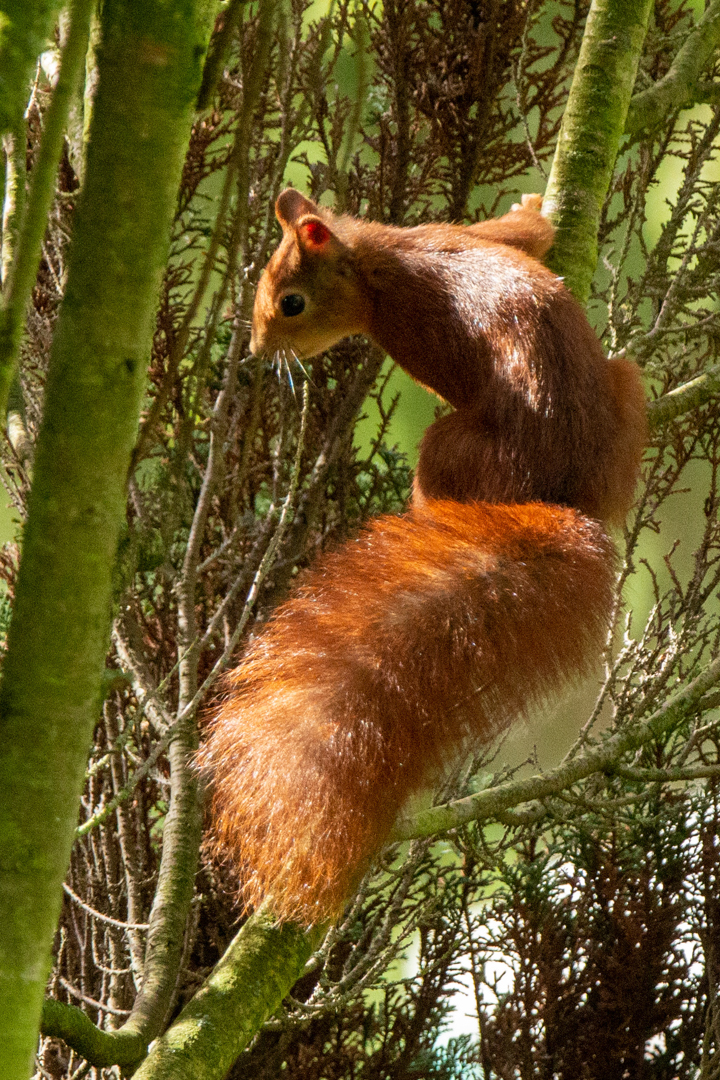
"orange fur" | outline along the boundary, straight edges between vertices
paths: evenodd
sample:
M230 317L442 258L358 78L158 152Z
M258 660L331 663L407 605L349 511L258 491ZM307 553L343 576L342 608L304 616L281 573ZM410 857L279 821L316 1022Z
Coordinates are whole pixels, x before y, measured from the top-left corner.
M531 196L503 219L473 226L429 225L407 230L330 215L290 189L279 197L276 210L285 235L257 288L252 345L257 350L287 349L307 357L349 333L367 332L413 375L456 407L428 429L421 447L412 508L405 516L378 518L358 539L323 559L250 647L231 676L200 761L213 775L217 842L240 866L247 903L269 897L277 914L310 922L335 914L386 837L405 799L432 778L451 755L491 736L569 679L587 671L602 645L612 604L613 548L598 520L621 520L630 503L645 435L643 396L636 370L624 361L607 361L581 309L556 277L532 257L548 250L553 229L539 213L539 197Z
M572 510L540 504L493 506L439 501L411 511L407 516L378 518L356 541L325 557L252 645L227 682L228 695L217 716L204 763L215 773L217 838L243 868L245 899L253 904L268 896L277 912L309 922L338 911L356 879L385 838L404 799L430 779L447 757L473 740L489 738L558 686L569 672L583 673L601 648L612 597L612 547L600 526Z

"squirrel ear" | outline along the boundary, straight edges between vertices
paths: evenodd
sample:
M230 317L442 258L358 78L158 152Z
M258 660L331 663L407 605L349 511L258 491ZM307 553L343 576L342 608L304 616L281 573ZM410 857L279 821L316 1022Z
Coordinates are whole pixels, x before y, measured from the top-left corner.
M323 218L319 209L315 204L293 188L288 188L279 195L276 202L276 214L284 232L294 231L299 247L309 253L317 254L326 252L331 241L335 239L332 229Z
M332 231L322 219L316 216L304 216L300 222L296 224L295 229L299 244L307 251L313 253L318 253L326 249L333 235Z
M289 188L281 192L276 201L275 208L277 218L284 230L293 226L299 217L310 214L317 215L318 207L294 188Z

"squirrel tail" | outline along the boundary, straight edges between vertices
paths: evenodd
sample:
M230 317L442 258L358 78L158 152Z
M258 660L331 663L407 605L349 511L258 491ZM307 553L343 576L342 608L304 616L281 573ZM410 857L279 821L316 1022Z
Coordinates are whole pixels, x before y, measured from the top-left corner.
M571 509L539 503L510 505L429 501L403 516L377 518L358 538L323 558L250 646L239 667L226 677L224 696L199 759L202 768L212 773L218 851L230 856L242 874L244 901L254 906L267 897L276 915L310 924L338 914L356 882L385 840L406 797L432 780L450 756L492 737L566 680L589 671L603 646L613 601L615 551L601 525Z

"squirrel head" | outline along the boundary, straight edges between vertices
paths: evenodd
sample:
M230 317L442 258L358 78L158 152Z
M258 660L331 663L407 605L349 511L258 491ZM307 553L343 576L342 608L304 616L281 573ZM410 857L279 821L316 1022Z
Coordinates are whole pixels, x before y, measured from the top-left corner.
M346 336L364 331L366 323L365 311L367 306L360 278L355 267L352 249L338 236L338 226L343 222L290 187L281 193L276 202L276 215L283 231L282 241L270 260L259 281L254 305L250 348L254 354L271 354L279 350L288 350L301 359L317 355Z

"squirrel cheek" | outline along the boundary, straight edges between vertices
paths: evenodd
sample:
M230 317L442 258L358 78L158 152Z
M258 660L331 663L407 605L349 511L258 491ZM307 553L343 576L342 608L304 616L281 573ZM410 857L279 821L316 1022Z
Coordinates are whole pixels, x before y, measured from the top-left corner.
M276 299L272 318L267 321L266 338L272 338L272 346L289 348L301 359L307 359L322 353L343 338L347 332L335 327L331 318L323 315L323 305L315 302L314 298L306 293L284 291L283 295ZM286 302L296 300L296 298L304 300L304 306L296 315L291 312L297 304L290 303L289 308Z
M329 328L316 325L308 325L304 327L293 328L294 333L287 333L286 340L301 359L315 356L325 351L338 342L345 334L336 332Z

